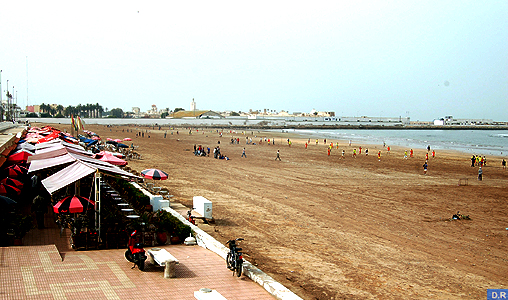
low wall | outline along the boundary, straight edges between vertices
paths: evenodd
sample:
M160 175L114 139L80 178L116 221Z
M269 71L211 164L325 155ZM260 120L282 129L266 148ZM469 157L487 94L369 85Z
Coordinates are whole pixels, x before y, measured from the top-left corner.
M135 182L131 182L132 185L142 191L143 193L144 194L150 198L150 205L152 205L153 211L155 211L166 208L170 206L170 201L168 200L162 199L164 198L160 195L154 195L149 192L141 186Z

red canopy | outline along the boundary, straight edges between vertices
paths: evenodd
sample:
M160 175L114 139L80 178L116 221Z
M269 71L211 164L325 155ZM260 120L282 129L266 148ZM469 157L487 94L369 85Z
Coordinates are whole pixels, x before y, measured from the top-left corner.
M8 163L9 162L15 163L26 162L29 156L31 156L33 155L25 151L20 151L20 152L10 155L7 159Z
M119 166L123 166L127 165L127 162L109 153L105 153L99 160L111 163L111 164Z

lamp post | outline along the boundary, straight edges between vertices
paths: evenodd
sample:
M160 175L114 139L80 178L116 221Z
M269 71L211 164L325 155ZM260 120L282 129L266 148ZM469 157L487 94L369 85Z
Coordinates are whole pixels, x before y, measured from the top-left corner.
M8 86L9 80L7 80L6 94L7 98L7 116L9 116L9 92Z

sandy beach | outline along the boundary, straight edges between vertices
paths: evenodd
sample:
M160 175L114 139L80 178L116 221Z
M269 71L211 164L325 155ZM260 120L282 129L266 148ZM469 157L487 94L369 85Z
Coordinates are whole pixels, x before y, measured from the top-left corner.
M175 196L172 200L191 207L193 196L203 196L212 201L215 223L209 225L198 222L198 226L222 242L237 237L245 238L242 245L246 258L304 299L483 299L488 288L508 288L508 214L507 189L508 171L501 168L501 158L489 157L483 172L483 181L477 181L478 167L471 167L469 154L436 151L436 158L429 157L427 175L423 175L426 149L414 149L414 158L404 159L404 149L392 147L389 155L383 145L348 145L347 141L341 141L337 150L336 141L311 140L306 149L307 138L286 133L262 132L250 130L244 133L224 130L221 137L216 129L190 129L164 127L160 130L150 127L87 125L87 129L95 132L103 138L132 138L142 159L129 161L129 167L138 171L156 167L169 173L169 180L157 182ZM229 160L194 156L194 145L213 148L218 145ZM471 220L450 220L456 212L469 216ZM352 158L353 149L360 146L363 152ZM275 141L275 145L258 141L265 137ZM70 126L57 124L55 128L70 131ZM246 145L246 138L252 138L256 145ZM240 144L230 144L231 138L239 138ZM329 156L327 150L330 142L334 145ZM279 149L281 161L274 160ZM247 158L241 157L244 146ZM369 155L365 156L365 148L369 148ZM340 157L344 148L345 158ZM381 159L376 156L380 149ZM142 131L145 137L137 136Z

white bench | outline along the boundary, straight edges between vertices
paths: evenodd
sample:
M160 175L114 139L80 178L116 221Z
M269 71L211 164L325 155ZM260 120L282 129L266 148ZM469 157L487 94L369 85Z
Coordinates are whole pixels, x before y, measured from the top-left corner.
M164 266L165 268L164 274L164 278L172 278L176 277L175 270L175 265L180 263L179 261L165 249L155 248L151 248L153 249L147 250L150 258L150 263L154 264L154 266L156 262L159 266Z
M194 292L194 297L199 300L228 300L218 292L216 290L206 289L208 288L204 288Z

